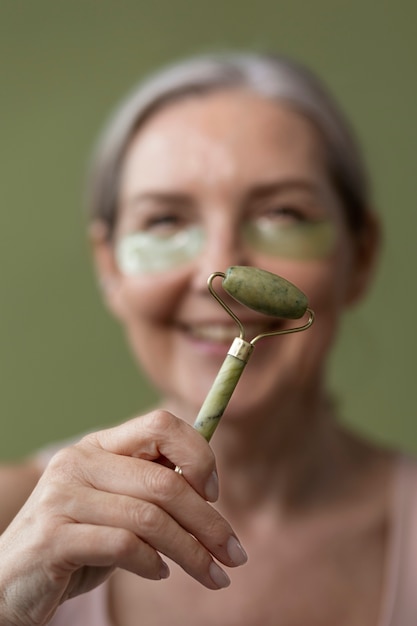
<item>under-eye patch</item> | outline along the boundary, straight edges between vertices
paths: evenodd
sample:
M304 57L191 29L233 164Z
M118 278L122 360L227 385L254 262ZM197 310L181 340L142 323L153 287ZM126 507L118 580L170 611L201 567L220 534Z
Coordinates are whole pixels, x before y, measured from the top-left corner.
M184 264L195 258L201 251L204 240L203 229L198 226L176 232L175 234L164 235L145 232L139 232L123 236L116 246L116 257L119 268L124 274L135 275L150 272L163 272Z
M336 231L333 223L329 220L303 221L287 223L272 223L267 220L252 220L245 223L242 228L242 236L245 243L249 248L266 255L290 259L306 260L324 258L330 254L335 245ZM129 275L168 271L195 259L203 249L204 241L204 232L202 226L195 226L170 234L158 234L147 232L138 232L126 235L116 244L116 257L119 268L124 274Z
M291 259L318 259L327 257L335 245L335 227L329 220L309 221L303 221L285 224L273 224L269 221L248 221L243 228L243 236L248 246L255 250L268 255Z

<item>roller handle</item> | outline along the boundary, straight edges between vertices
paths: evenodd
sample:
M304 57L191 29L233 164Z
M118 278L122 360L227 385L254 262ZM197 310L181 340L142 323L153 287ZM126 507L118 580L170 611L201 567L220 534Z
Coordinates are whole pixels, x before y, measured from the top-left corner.
M206 397L194 423L194 428L209 442L224 412L242 373L247 361L228 354L219 370L211 388Z
M269 272L252 267L244 266L233 266L228 268L224 274L217 273L212 275L209 280L209 288L218 301L239 324L242 331L241 337L235 339L206 397L194 423L194 428L209 442L225 410L253 349L253 345L256 339L267 335L260 335L249 343L243 339L243 328L239 320L211 288L211 282L212 278L219 275L223 276L222 285L223 289L236 300L254 310L272 316L293 319L301 318L306 312L308 305L307 297L294 285L283 278ZM306 328L309 324L284 332L293 332ZM273 334L281 334L281 330Z

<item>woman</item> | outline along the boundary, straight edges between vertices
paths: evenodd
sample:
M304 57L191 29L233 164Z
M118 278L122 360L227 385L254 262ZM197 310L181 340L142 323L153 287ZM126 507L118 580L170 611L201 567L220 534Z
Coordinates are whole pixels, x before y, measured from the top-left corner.
M128 626L132 624L271 625L406 626L413 623L412 565L412 517L416 509L414 464L391 451L378 449L340 426L325 385L326 363L343 311L365 295L378 249L378 222L372 211L363 163L348 125L326 91L306 69L280 57L252 54L193 59L161 72L135 91L110 122L97 151L91 178L91 236L97 273L107 307L120 320L138 362L161 393L160 409L114 428L91 434L54 455L49 451L6 475L3 502L15 497L3 517L5 526L37 482L35 489L3 535L0 607L1 624L75 624ZM232 265L254 265L285 277L306 293L317 320L307 332L259 341L210 446L191 426L236 333L235 326L206 290L207 277ZM271 319L226 298L251 336L271 329ZM273 327L287 328L292 322L272 320Z

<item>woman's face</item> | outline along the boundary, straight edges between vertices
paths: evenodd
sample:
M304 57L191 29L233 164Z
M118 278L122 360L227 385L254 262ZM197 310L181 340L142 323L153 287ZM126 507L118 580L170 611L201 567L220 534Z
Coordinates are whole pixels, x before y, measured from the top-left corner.
M259 340L228 410L229 419L241 419L257 410L270 410L286 393L320 391L324 362L343 308L354 298L359 269L353 241L346 226L342 206L328 178L319 135L310 122L293 111L243 91L225 91L202 97L190 97L164 107L148 120L133 139L125 159L120 185L119 208L115 239L117 249L138 234L146 241L144 257L137 266L123 266L123 258L112 276L113 286L108 295L109 304L124 325L133 351L146 373L169 402L191 416L198 410L237 332L236 325L207 291L207 279L212 272L224 271L231 265L253 265L285 277L305 292L316 315L314 326L302 333ZM263 330L294 326L300 322L273 320L224 297L244 323L248 340ZM221 280L214 286L221 292ZM172 241L180 242L178 251Z

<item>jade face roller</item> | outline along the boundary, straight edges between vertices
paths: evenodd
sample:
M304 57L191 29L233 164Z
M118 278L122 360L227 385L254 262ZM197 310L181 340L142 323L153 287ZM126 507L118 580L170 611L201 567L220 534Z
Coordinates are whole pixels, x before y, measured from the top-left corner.
M257 341L267 336L287 334L302 331L310 327L314 320L314 312L309 308L306 296L293 284L281 277L261 269L245 266L232 266L227 269L226 273L216 272L211 275L208 280L208 287L210 292L237 324L239 328L239 337L235 338L194 423L194 428L204 436L206 440L210 440L225 410L240 377ZM222 286L225 292L242 304L258 312L275 317L290 319L299 319L308 313L309 317L307 322L303 325L292 328L273 331L260 334L248 342L245 338L245 333L242 323L214 289L212 285L213 281L217 277L222 277ZM180 467L176 467L176 471L181 473Z

